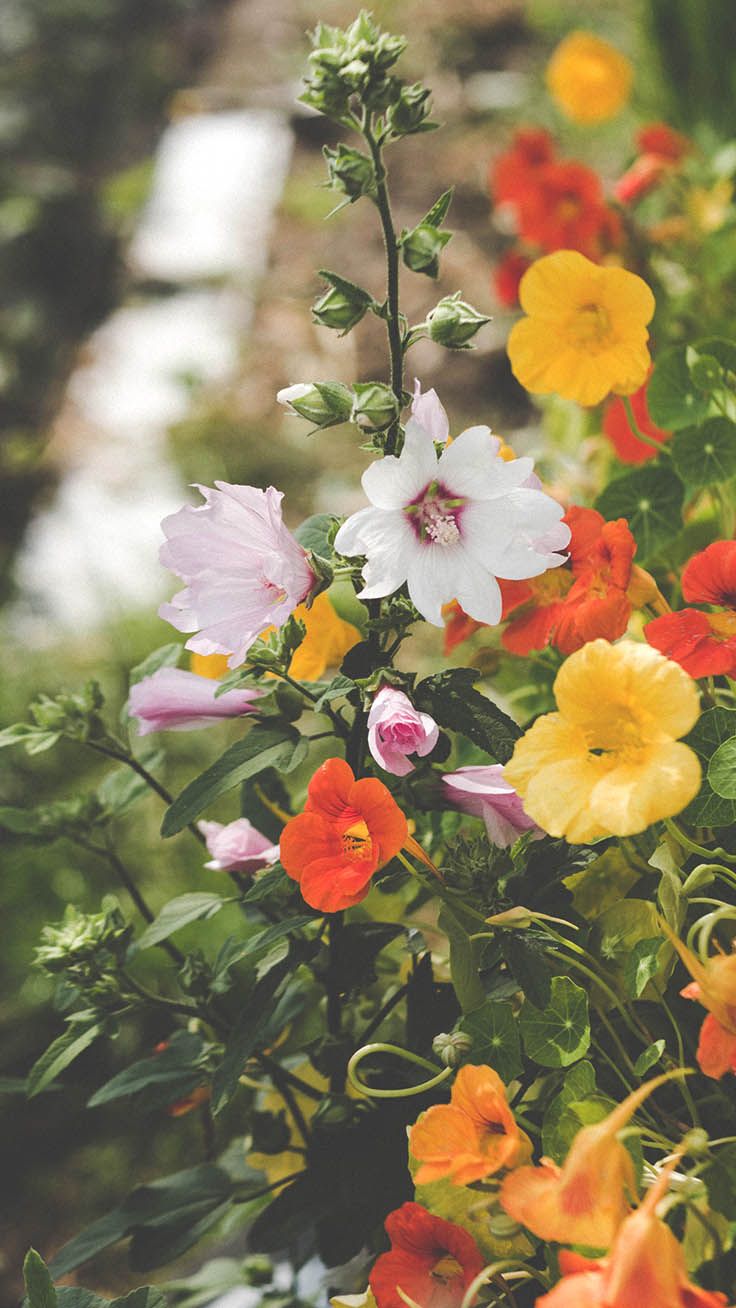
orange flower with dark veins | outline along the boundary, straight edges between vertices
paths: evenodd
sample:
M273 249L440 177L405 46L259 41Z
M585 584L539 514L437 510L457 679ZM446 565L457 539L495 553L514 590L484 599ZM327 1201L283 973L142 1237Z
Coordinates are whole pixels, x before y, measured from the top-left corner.
M459 1308L469 1286L484 1266L484 1260L472 1236L458 1225L435 1216L416 1203L408 1202L387 1216L385 1227L393 1248L377 1259L370 1276L370 1286L378 1308L406 1308L407 1300L423 1308Z
M702 963L673 932L666 922L661 921L662 929L675 948L693 980L680 992L684 997L698 1002L709 1011L701 1028L697 1054L697 1062L703 1074L714 1079L721 1079L727 1072L736 1073L736 954L715 954Z
M280 857L287 874L299 883L303 898L311 906L323 912L336 912L359 902L367 895L371 876L395 856L408 839L408 822L385 785L375 777L356 780L350 766L342 758L332 758L325 761L310 780L305 810L285 824L280 841Z
M528 1139L519 1129L506 1100L505 1088L497 1073L488 1066L466 1065L460 1069L452 1088L451 1104L431 1106L409 1130L409 1152L420 1164L415 1177L416 1184L420 1185L446 1178L458 1185L468 1185L517 1164L522 1153L525 1161L531 1152Z
M636 1183L632 1158L617 1136L647 1096L669 1077L665 1074L646 1083L631 1094L599 1123L581 1128L575 1137L561 1169L549 1159L543 1159L539 1167L522 1167L506 1176L500 1195L502 1207L515 1220L544 1240L603 1249L609 1248L619 1228L631 1210L631 1201L636 1195Z

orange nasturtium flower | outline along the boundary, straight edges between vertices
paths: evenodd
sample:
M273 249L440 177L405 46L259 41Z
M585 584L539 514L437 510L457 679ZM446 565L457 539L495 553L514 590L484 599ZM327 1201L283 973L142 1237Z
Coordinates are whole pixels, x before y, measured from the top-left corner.
M536 261L523 276L519 290L521 306L527 316L516 323L509 336L508 354L515 377L529 392L544 394L553 393L587 406L597 405L611 392L630 395L643 385L651 368L647 327L656 307L652 291L640 277L624 269L597 265L575 250L559 250Z
M725 1294L702 1289L689 1280L683 1249L670 1229L656 1214L656 1206L666 1192L676 1161L663 1169L638 1209L624 1220L617 1235L609 1256L601 1262L562 1250L559 1257L562 1280L547 1294L537 1300L536 1308L650 1308L726 1308L727 1300Z
M374 777L356 780L350 766L342 758L330 758L323 763L310 780L305 810L286 824L280 837L280 857L287 874L299 883L303 898L311 906L323 912L336 912L359 902L367 895L371 876L395 856L408 839L408 821L383 783Z
M703 1074L717 1080L728 1072L736 1073L736 953L715 954L702 963L674 933L663 919L660 926L677 951L693 980L680 992L684 997L698 1001L709 1011L701 1028L697 1056L698 1064Z
M409 1151L420 1165L415 1175L415 1183L420 1185L447 1178L457 1185L468 1185L507 1168L513 1167L530 1156L531 1146L528 1138L518 1127L506 1100L505 1088L497 1073L488 1066L466 1065L460 1069L453 1085L450 1105L434 1105L421 1115L409 1131Z
M500 1197L501 1205L511 1217L544 1240L607 1249L631 1209L631 1202L636 1196L636 1180L631 1156L617 1136L649 1094L670 1077L666 1073L640 1086L599 1123L584 1127L576 1135L561 1169L550 1159L543 1158L540 1166L527 1166L511 1172L503 1182Z
M516 743L512 758L504 767L504 777L520 796L528 816L549 834L580 844L607 835L627 836L643 831L654 822L680 812L697 794L702 776L696 753L678 739L693 728L701 710L696 683L677 665L648 646L627 640L614 645L596 638L568 657L557 675L553 688L559 711L540 716Z
M630 61L611 45L590 32L575 30L563 39L552 55L546 70L547 86L553 98L568 118L577 123L588 124L602 122L616 115L628 101L633 78L633 69Z

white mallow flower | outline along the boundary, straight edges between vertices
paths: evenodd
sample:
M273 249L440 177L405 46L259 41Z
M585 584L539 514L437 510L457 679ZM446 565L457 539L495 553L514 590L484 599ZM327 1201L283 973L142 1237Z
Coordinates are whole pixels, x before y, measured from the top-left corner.
M571 532L562 520L563 507L541 490L527 484L534 465L530 457L503 461L488 426L469 427L437 456L432 436L414 417L408 422L402 455L383 457L365 470L361 485L372 504L349 517L335 536L335 549L348 557L365 555L363 599L382 598L393 593L406 582L412 603L428 622L442 627L442 606L455 599L470 617L493 626L501 620L502 598L496 578L518 580L532 578L562 563Z

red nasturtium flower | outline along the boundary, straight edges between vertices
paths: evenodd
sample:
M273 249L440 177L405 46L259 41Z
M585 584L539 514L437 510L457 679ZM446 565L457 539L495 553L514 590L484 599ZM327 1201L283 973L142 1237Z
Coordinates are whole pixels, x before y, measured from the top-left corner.
M613 445L617 456L623 463L638 464L657 457L657 450L637 437L631 428L625 405L621 397L612 397L606 407L603 419L603 431ZM672 434L656 426L649 416L646 393L648 383L646 383L629 397L636 424L643 433L659 443L667 441Z
M555 149L552 137L546 130L539 128L522 128L515 133L511 146L494 160L489 173L489 185L496 204L516 204L532 182L537 169L553 161Z
M359 902L367 895L371 876L401 850L408 837L408 822L385 785L376 778L355 779L352 769L342 758L330 758L323 763L311 779L304 811L286 823L280 838L280 859L288 875L299 882L302 896L309 905L324 912L336 912Z
M468 1185L527 1159L532 1151L528 1137L519 1130L507 1101L503 1083L493 1068L468 1064L460 1069L453 1085L450 1104L434 1105L424 1112L409 1131L409 1152L420 1163L414 1181L419 1185L447 1178L457 1185Z
M721 606L718 613L707 613L699 609L688 608L656 618L645 627L644 634L651 645L679 664L694 678L721 674L732 675L736 672L736 541L715 541L692 558L684 569L682 577L682 591L684 599L689 602Z
M621 204L632 203L649 193L685 156L691 150L691 141L664 123L654 123L641 128L637 135L638 156L614 186L614 194Z
M505 252L494 268L492 274L492 284L498 299L502 305L510 308L516 306L519 301L519 285L524 274L531 265L532 260L525 254L514 247Z
M392 1245L391 1250L378 1257L370 1276L370 1286L379 1308L407 1308L400 1291L421 1308L458 1308L468 1287L484 1266L484 1260L472 1236L458 1225L435 1216L416 1203L408 1202L386 1217L385 1228Z
M604 252L620 242L620 225L617 218L606 206L601 182L596 173L584 164L571 160L550 162L536 170L529 184L520 194L516 202L519 233L523 239L548 252L564 249L577 250L592 259L599 259Z
M709 1011L701 1028L697 1056L698 1065L705 1076L720 1080L727 1072L736 1073L736 954L715 954L702 963L673 932L664 921L662 927L694 980L680 992L686 998L698 1001Z

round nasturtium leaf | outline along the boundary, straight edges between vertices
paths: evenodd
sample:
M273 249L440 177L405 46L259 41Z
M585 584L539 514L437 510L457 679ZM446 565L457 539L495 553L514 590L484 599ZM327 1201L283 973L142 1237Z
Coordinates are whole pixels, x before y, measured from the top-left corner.
M708 767L707 778L711 787L716 794L726 799L736 800L736 737L732 737L719 746L711 757Z
M736 425L725 417L715 417L709 419L697 428L681 430L674 438L670 448L677 473L690 486L705 486L728 480L736 474Z
M550 1003L542 1010L525 1000L519 1020L526 1055L541 1066L556 1068L567 1067L579 1060L587 1051L591 1038L587 994L566 976L552 978Z
M622 517L626 518L638 546L638 558L645 562L677 536L682 527L682 511L684 488L682 481L669 467L658 464L640 468L613 480L596 499L595 506L608 521Z

